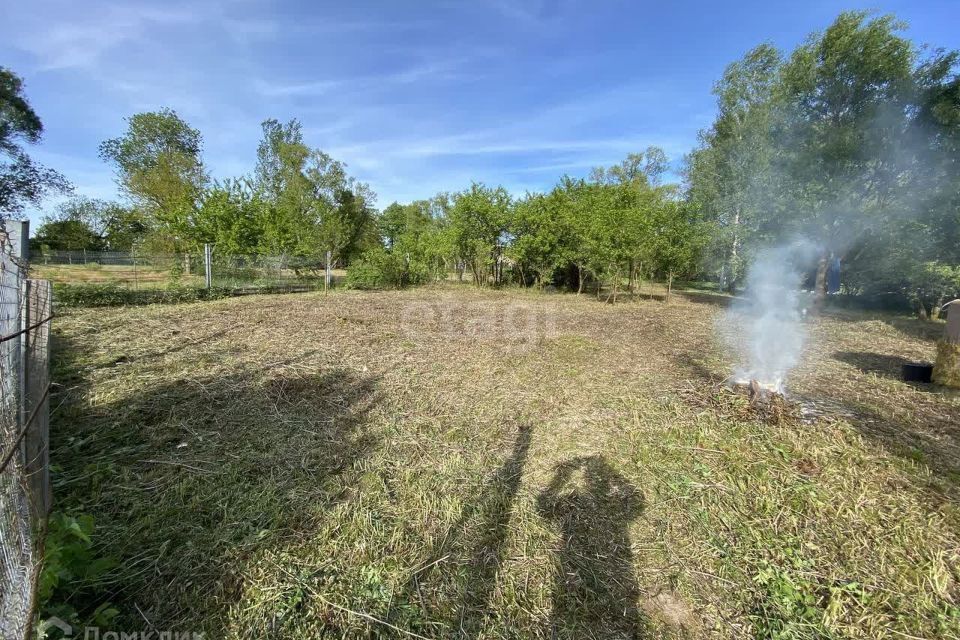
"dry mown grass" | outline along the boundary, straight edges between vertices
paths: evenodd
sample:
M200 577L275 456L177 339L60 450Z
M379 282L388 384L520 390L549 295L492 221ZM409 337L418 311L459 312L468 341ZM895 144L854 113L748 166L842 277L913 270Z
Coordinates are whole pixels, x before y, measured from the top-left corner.
M62 265L51 265L37 264L33 266L33 277L50 280L55 283L70 284L114 284L120 286L152 288L165 286L174 281L171 269L146 265L103 265L92 263L90 264ZM189 284L199 286L205 284L202 273L198 275L181 275L176 278L176 282L185 285Z
M607 306L590 298L448 287L401 292L268 296L171 307L72 311L56 323L57 408L53 424L58 506L96 516L99 549L121 561L100 584L79 585L75 601L90 608L108 599L122 610L126 628L203 629L212 637L538 637L761 637L960 638L957 483L960 399L948 391L901 383L895 376L899 358L932 358L931 328L906 319L834 314L811 323L812 344L792 386L798 398L820 402L817 422L763 420L721 383L730 365L713 341L713 321L726 299L692 294L667 305L653 298Z

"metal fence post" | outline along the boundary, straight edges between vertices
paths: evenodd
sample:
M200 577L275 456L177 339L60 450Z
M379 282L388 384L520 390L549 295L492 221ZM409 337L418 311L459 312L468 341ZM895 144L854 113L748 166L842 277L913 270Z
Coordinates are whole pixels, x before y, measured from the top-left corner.
M19 328L22 332L17 340L18 356L18 364L16 373L19 379L16 393L19 427L25 426L28 413L28 346L29 332L26 328L30 326L29 284L26 280L26 268L29 258L29 220L21 221L6 221L5 225L11 245L11 253L15 267L19 289L19 299L18 303L20 319ZM21 438L20 443L21 462L25 464L28 458L28 450L26 438Z
M212 245L208 243L204 245L205 278L206 289L212 289Z
M331 261L332 253L328 250L326 253L326 260L324 282L324 291L326 292L330 286L332 277Z
M0 436L0 575L0 638L26 638L31 626L39 566L37 535L51 503L48 476L48 344L51 315L49 282L27 280L28 224L24 221L4 220L0 229Z
M24 450L24 467L31 496L31 506L38 521L46 517L49 512L52 501L51 488L49 482L49 405L48 401L49 383L49 324L52 312L51 287L48 281L27 279L23 284L24 300L22 315L24 331L21 337L24 341L22 378L24 382L21 415L26 434L23 440Z

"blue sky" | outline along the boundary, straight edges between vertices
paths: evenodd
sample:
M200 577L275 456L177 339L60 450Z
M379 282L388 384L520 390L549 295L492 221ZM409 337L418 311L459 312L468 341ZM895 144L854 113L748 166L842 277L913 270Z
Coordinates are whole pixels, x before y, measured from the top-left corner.
M610 164L651 144L663 147L677 167L715 115L711 87L726 65L763 40L787 50L826 25L843 9L862 8L894 13L911 24L907 34L917 42L950 48L960 48L960 4L954 0L850 3L820 1L666 2L527 0L316 2L131 0L127 2L33 0L7 3L0 11L0 62L24 77L29 99L46 124L45 140L31 152L38 160L64 173L83 195L117 198L111 170L96 157L99 142L124 131L124 116L170 106L204 134L206 163L215 178L251 172L263 118L299 118L308 143L347 163L352 174L374 187L380 206L467 187L471 180L503 185L516 193L550 188L561 174L585 175L592 166Z

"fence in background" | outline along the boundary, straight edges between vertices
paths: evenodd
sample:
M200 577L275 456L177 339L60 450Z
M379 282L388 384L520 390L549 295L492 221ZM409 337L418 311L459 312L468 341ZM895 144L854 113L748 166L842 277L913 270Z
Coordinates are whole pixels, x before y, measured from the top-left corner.
M51 504L48 437L49 426L49 330L52 317L50 282L27 279L26 260L27 223L5 221L0 234L0 375L0 638L25 638L31 627L37 576L40 564L38 536Z
M260 289L305 290L324 287L327 257L270 256L266 255L221 255L214 248L208 252L176 254L150 254L134 252L48 251L33 256L32 267L36 276L66 284L107 284L134 289L164 288L174 286L213 287L255 291Z

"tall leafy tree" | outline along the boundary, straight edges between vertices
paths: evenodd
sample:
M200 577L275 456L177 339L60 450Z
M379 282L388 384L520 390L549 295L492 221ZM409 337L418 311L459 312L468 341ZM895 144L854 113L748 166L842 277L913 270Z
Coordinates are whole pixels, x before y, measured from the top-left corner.
M164 109L159 111L136 114L127 120L127 130L122 136L104 141L99 148L101 157L115 166L119 185L138 207L150 216L174 238L176 244L192 248L202 240L195 235L195 220L208 179L201 157L202 137L199 131L191 127L172 110Z
M130 251L148 232L147 222L137 209L125 207L121 204L80 196L76 196L60 204L54 213L46 216L35 232L32 244L39 251L45 250Z
M214 244L219 254L238 255L257 253L261 239L261 228L268 216L267 207L249 179L232 179L216 183L205 192L197 218L197 234L203 241Z
M33 161L23 148L22 143L39 144L43 131L42 121L25 98L22 79L10 70L0 66L0 211L11 213L21 212L27 205L39 206L45 195L70 192L70 185L62 175Z
M701 252L706 242L706 228L701 222L694 206L675 200L667 200L657 209L653 224L653 251L657 267L663 272L667 283L667 301L671 297L674 279L679 276L689 275L697 270Z
M662 179L669 166L668 158L661 148L654 146L649 146L645 151L637 153L631 153L621 162L608 168L600 167L594 168L591 173L591 181L602 184L641 184L647 186L657 186L662 183Z
M304 143L301 124L294 119L283 125L274 119L263 122L263 137L258 147L255 180L256 187L269 207L270 214L263 227L263 247L270 252L320 256L330 250L336 262L348 260L376 241L375 196L368 186L348 176L345 165L318 149L312 149Z
M690 155L686 174L689 200L698 205L715 230L710 253L735 284L753 247L803 236L821 248L814 286L822 300L830 257L843 260L847 291L912 298L924 312L949 290L950 265L957 264L960 223L958 216L958 132L960 128L960 85L957 52L934 51L923 58L919 49L902 35L904 25L891 16L873 17L860 11L841 14L825 31L814 34L785 59L765 44L729 67L716 89L719 109L715 125L701 136L701 146Z
M774 219L775 189L777 185L773 164L776 145L772 137L777 104L775 97L782 57L772 45L764 44L753 49L740 60L730 64L712 90L717 99L718 114L713 127L701 134L701 144L688 158L687 176L690 198L701 206L714 225L713 253L722 268L728 288L735 289L745 273L746 253L754 243L763 241L764 233L769 234L770 221Z
M511 197L504 187L491 188L475 182L470 188L455 195L450 213L450 230L455 248L459 257L471 271L475 284L480 285L486 284L492 275L496 279L497 273L495 269L508 223L508 215L511 205Z
M814 240L822 249L817 272L817 290L822 296L829 255L842 255L863 232L879 227L887 217L895 213L898 197L903 194L901 179L905 167L897 147L903 142L905 119L913 97L913 66L917 56L914 45L899 33L905 26L890 16L872 18L860 11L842 13L832 25L793 52L782 71L782 91L786 106L781 139L789 143L783 168L794 214L786 228L798 230Z
M551 279L554 272L563 265L567 257L566 244L574 232L569 217L563 214L563 194L555 190L548 194L528 194L515 204L509 224L510 243L507 252L517 266L521 283L526 284L531 281L541 288Z

